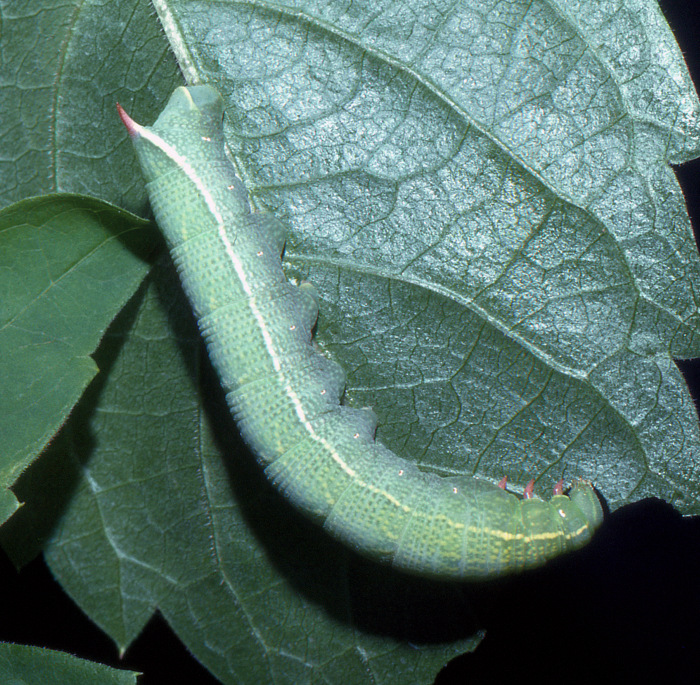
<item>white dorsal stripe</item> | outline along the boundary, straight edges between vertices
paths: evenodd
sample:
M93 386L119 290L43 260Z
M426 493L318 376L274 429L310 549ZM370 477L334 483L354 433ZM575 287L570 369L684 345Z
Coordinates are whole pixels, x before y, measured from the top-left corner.
M304 428L311 438L321 443L341 469L350 477L359 482L362 486L371 487L370 485L361 481L356 471L350 467L328 440L318 434L307 417L301 400L282 370L281 359L263 316L254 300L244 267L234 250L225 228L224 219L212 194L189 160L172 146L152 131L137 124L139 134L160 150L175 163L196 188L214 219L219 238L241 284L248 298L248 304L260 330L268 353L273 363L274 368L282 380L285 392L293 404L295 411ZM397 506L402 506L385 491L384 494Z

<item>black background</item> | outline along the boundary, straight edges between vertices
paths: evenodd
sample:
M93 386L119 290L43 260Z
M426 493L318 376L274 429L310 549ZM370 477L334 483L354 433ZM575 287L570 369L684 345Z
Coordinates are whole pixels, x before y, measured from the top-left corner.
M570 682L698 683L700 679L700 518L681 518L671 507L658 500L646 500L614 512L592 544L570 559L560 560L542 571L470 593L486 637L475 652L456 659L435 680L438 685L451 683ZM121 660L112 642L84 616L55 582L41 558L34 560L18 573L0 549L0 640L58 649L102 663L142 672L140 685L217 684L216 680L191 656L159 615L155 616ZM700 83L700 1L664 0L661 5L684 53L694 82ZM694 227L700 227L700 160L677 169ZM700 395L700 361L678 363L697 402Z

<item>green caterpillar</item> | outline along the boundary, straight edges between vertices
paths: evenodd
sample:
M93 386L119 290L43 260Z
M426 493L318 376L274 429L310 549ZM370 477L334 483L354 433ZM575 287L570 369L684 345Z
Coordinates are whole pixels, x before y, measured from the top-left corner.
M376 419L373 412L341 405L346 377L341 367L315 351L310 340L319 309L314 289L307 285L299 287L287 281L280 265L286 232L272 215L250 212L245 189L224 153L223 100L209 85L177 88L153 127L141 127L117 106L138 155L157 222L164 234L225 391L227 400L243 436L263 466L267 477L296 507L354 550L410 573L448 579L483 579L536 566L555 556L585 544L602 519L602 508L590 483L576 482L569 497L562 494L560 485L549 503L531 497L531 487L522 501L495 484L469 477L447 478L424 472L375 441Z

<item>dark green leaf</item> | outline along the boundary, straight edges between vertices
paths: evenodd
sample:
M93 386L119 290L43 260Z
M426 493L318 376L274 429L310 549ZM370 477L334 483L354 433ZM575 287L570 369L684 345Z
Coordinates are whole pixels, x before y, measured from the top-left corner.
M116 312L133 293L149 269L145 257L158 243L154 228L137 217L88 197L51 195L20 202L0 212L0 376L2 383L0 398L0 468L4 521L16 506L8 488L57 431L98 369L91 356Z
M30 646L0 643L0 681L5 685L123 685L136 684L136 673L114 669L103 665L83 660L61 652Z

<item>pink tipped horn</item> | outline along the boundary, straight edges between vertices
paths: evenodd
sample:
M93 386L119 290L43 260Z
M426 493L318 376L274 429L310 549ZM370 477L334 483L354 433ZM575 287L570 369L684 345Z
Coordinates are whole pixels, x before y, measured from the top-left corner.
M122 107L119 103L116 103L117 112L127 131L130 137L134 139L140 136L140 131L142 127L131 118Z

